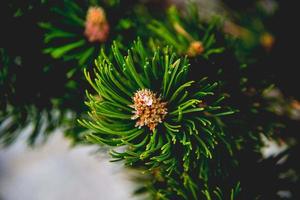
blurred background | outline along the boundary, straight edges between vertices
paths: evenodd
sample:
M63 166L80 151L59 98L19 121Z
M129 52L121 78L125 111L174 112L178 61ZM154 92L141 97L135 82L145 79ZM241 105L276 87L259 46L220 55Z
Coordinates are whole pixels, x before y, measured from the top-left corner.
M101 199L121 200L137 199L131 194L136 186L131 179L130 172L126 170L118 163L110 163L107 154L98 151L96 147L90 146L79 146L75 148L70 148L70 142L62 136L61 130L56 130L44 145L38 145L32 148L25 143L28 130L25 129L20 137L14 144L7 148L0 148L0 200L45 200L62 199L83 200L88 199L92 200Z

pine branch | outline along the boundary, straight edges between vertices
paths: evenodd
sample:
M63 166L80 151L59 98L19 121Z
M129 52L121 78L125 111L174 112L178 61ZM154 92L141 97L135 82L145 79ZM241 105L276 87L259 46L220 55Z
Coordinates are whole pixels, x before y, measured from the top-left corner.
M180 178L173 180L179 183L178 191L183 186L186 191L182 191L182 197L186 196L186 199L197 199L197 195L201 189L194 182L190 174L207 166L211 159L216 159L215 150L217 146L225 146L231 141L223 142L229 139L223 131L222 126L219 122L219 116L233 114L234 110L228 110L218 105L224 98L214 93L218 83L208 83L206 77L199 81L189 80L189 73L193 73L190 69L187 58L180 58L168 48L152 52L144 47L141 40L137 40L124 57L121 52L117 43L112 46L114 58L109 60L103 51L96 61L95 80L85 71L86 78L94 89L95 94L87 93L88 100L86 104L89 108L89 119L82 119L78 122L93 132L87 136L87 140L93 143L113 146L126 146L125 150L120 152L112 149L111 154L115 160L124 160L127 166L142 166L150 172L160 168L163 177L169 181L168 176L179 176ZM143 111L138 109L148 109L148 105L150 111ZM149 98L149 105L144 103ZM161 108L168 111L162 113ZM198 167L202 161L203 166ZM148 114L142 112L154 112ZM203 176L209 176L205 172ZM207 97L213 100L208 101ZM227 146L229 151L231 147Z

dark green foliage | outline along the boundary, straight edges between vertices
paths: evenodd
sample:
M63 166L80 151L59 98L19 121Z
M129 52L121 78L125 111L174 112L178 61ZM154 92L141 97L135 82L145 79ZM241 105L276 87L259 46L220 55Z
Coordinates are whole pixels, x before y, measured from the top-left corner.
M222 121L209 119L213 125L213 129L208 129L214 136L218 137L218 132L231 133L220 140L211 140L219 143L214 147L207 145L208 153L205 148L201 148L202 155L199 160L194 147L203 145L197 139L197 134L192 134L185 138L173 133L185 133L185 128L189 129L189 120L193 119L193 115L186 115L182 121L185 125L180 124L180 128L174 127L159 126L157 132L151 133L146 127L146 130L135 129L137 134L132 136L109 132L111 124L101 125L101 121L109 117L111 113L107 113L103 118L102 114L104 111L101 105L107 100L111 101L112 99L103 99L99 101L99 97L107 87L121 95L120 87L107 85L112 77L106 77L106 73L112 69L119 68L119 73L128 71L126 60L127 56L124 57L115 51L115 62L110 56L109 61L103 54L97 61L98 74L95 82L91 80L90 75L87 76L89 82L95 86L97 98L93 95L88 95L90 100L87 104L90 108L92 121L82 120L82 124L95 132L86 137L91 143L103 143L113 146L127 145L125 149L120 152L113 150L111 155L118 160L124 160L129 166L146 168L150 174L150 183L139 191L150 191L154 199L226 199L249 198L254 199L260 196L275 197L276 187L269 188L271 192L269 196L261 190L255 184L250 186L254 192L249 194L247 189L243 190L243 184L247 187L252 177L246 176L241 181L241 177L247 172L242 170L249 170L250 162L252 167L263 171L264 166L259 162L261 146L265 145L261 141L261 135L263 134L269 137L276 137L283 129L282 124L273 113L266 109L266 101L263 97L263 93L270 88L269 80L263 79L259 82L254 75L253 70L255 66L251 66L247 69L243 68L244 61L236 57L236 51L244 51L239 48L233 48L223 52L219 46L220 51L212 50L219 44L228 44L222 37L214 20L206 27L200 25L199 29L195 28L200 24L199 18L194 16L182 24L180 15L173 7L169 11L169 18L166 23L155 21L148 26L152 32L148 36L153 36L149 43L151 48L155 51L159 45L163 50L164 45L169 45L179 54L186 54L191 41L202 40L198 36L207 34L213 45L205 49L218 54L209 56L204 53L199 55L207 61L200 58L191 59L190 74L186 76L199 80L206 75L220 81L223 90L232 97L226 100L226 104L236 106L240 112ZM137 74L130 75L127 79L116 73L114 78L120 78L122 84L126 79L136 81L135 88L127 91L127 104L122 106L130 105L130 99L137 90L144 87L149 88L149 79L151 82L151 71L143 68L145 61L136 58L145 57L142 52L146 52L150 57L154 55L142 49L136 50L137 45L130 50ZM167 140L158 133L160 129L167 133L171 132L171 142L173 137L181 142L170 143L170 147L164 148ZM174 23L179 23L192 36L192 40L174 29ZM134 123L130 118L132 114L130 109L127 111L119 110L120 114L127 113L128 127L134 127ZM158 79L154 79L156 84L150 84L153 90L159 94L165 92L159 92L162 88L156 87ZM209 134L200 139L205 142L210 141ZM210 97L207 105L213 104L214 100ZM259 175L270 181L268 175L263 174ZM195 129L202 128L198 121ZM107 127L107 133L103 132L102 127ZM254 156L252 160L247 160L247 156ZM113 107L105 107L110 111L114 109ZM232 189L240 180L241 184ZM139 52L142 56L136 55L134 51ZM204 115L206 119L214 116ZM169 98L162 95L165 101ZM115 122L124 123L120 119ZM191 150L184 146L192 146ZM218 41L214 36L218 34ZM192 91L196 91L194 87L191 87ZM189 31L188 26L193 27ZM156 38L156 34L162 38ZM237 40L236 43L243 42ZM203 84L201 88L206 88ZM213 155L211 160L209 155ZM135 75L140 81L136 80ZM164 70L160 73L164 74Z
M235 112L219 105L225 97L216 93L217 83L208 83L206 77L200 78L199 81L189 79L189 74L193 73L186 58L180 59L167 48L162 50L158 49L153 52L148 52L143 46L139 39L124 57L116 43L112 46L114 61L108 58L103 52L96 61L97 70L95 72L95 78L94 82L88 72L86 76L97 94L87 94L89 101L86 102L90 109L89 115L91 120L80 120L81 124L94 132L86 136L89 142L100 144L106 144L112 146L126 146L126 150L119 152L113 149L112 156L117 160L124 160L128 166L142 166L150 171L159 170L167 183L167 190L171 189L172 194L177 193L178 197L186 199L197 199L197 195L202 189L198 183L198 176L192 177L195 172L201 177L202 186L208 179L208 173L210 160L217 160L215 149L219 146L224 146L225 151L231 152L230 141L223 131L223 125L219 117L232 114ZM167 102L168 113L165 120L152 131L145 127L139 128L135 127L135 120L131 119L133 110L130 106L135 92L146 88L160 95L163 101ZM162 194L166 198L170 195ZM181 190L183 185L186 190Z
M67 128L65 133L79 143L78 137L83 128L74 125L78 114L84 109L81 103L84 99L78 86L87 87L80 73L74 76L72 81L67 79L67 70L62 66L69 65L75 66L75 64L54 61L47 56L42 54L43 41L41 32L37 25L38 20L42 20L48 17L43 14L48 13L49 9L45 2L32 5L32 9L25 12L19 16L14 16L15 9L1 1L1 12L4 28L1 33L1 41L0 74L0 89L1 93L0 102L0 122L1 126L0 135L0 143L6 145L12 143L19 136L24 127L31 126L28 139L30 144L33 144L37 138L43 138L60 126ZM31 6L30 2L24 2L24 7Z
M95 58L98 53L102 43L91 43L85 38L84 33L85 20L89 4L89 3L84 1L82 4L79 4L74 1L64 1L57 6L51 8L51 10L54 14L55 19L60 19L53 22L40 22L39 25L41 28L45 30L44 41L47 46L43 51L43 52L51 55L54 59L62 58L66 61L72 60L77 61L76 65L69 69L68 77L72 77L75 72L92 63L93 58ZM65 67L71 67L70 65Z
M172 5L167 11L164 3L159 1L105 0L75 1L65 0L60 2L40 1L35 3L12 1L0 9L9 25L5 26L1 32L8 33L8 37L1 36L0 61L0 144L11 144L18 136L23 128L30 126L29 141L30 145L45 138L57 127L63 127L66 136L70 137L74 143L90 143L110 146L113 161L122 160L127 166L141 170L145 176L138 180L141 186L136 192L138 194L146 192L151 199L189 200L194 199L218 200L225 199L285 199L278 195L278 191L290 190L292 199L298 199L299 163L297 163L298 139L299 119L290 116L298 104L292 105L294 98L287 99L283 96L269 98L267 94L274 88L274 75L282 73L288 65L295 66L290 60L297 60L297 56L289 56L295 52L286 53L290 45L276 45L275 54L272 50L275 37L263 41L261 36L275 36L276 31L280 33L280 41L293 41L293 37L288 37L282 33L290 29L289 23L283 23L270 32L266 23L274 13L264 9L269 1L247 2L247 7L238 6L241 10L235 10L236 2L225 8L228 16L221 14L216 17L201 18L196 4L191 4L180 11ZM142 89L148 89L166 103L167 113L152 131L146 126L136 127L137 119L132 119L135 110L133 96ZM105 11L110 28L109 38L102 42L89 42L84 33L87 10L91 6L101 6ZM278 140L291 145L285 152L270 158L262 158L261 149L264 145L262 137L272 140ZM279 69L274 69L277 61L290 61ZM81 104L84 100L89 109L89 114L85 115L87 108ZM132 40L138 36L142 38L132 44ZM277 109L292 109L280 113ZM26 27L20 35L21 24ZM75 123L79 117L81 126ZM297 89L292 90L292 94L297 94ZM83 89L87 89L85 98ZM192 50L193 44L198 48ZM84 79L84 72L88 83ZM94 66L94 72L90 72Z
M131 18L133 18L133 12L128 9L133 9L135 3L129 0L123 1L73 1L65 0L58 5L54 5L51 9L51 16L56 19L55 21L43 22L38 23L40 27L45 30L44 41L46 47L43 51L44 53L49 54L55 59L62 59L65 61L76 61L77 63L71 66L65 65L68 69L68 78L72 77L77 71L81 72L84 67L93 65L93 60L99 53L101 48L103 48L113 40L123 40L127 41L135 33L130 31L131 25ZM103 8L106 16L109 28L108 38L102 42L98 41L90 42L84 34L85 29L86 17L88 10L91 6Z
M243 2L244 6L240 6L240 9L231 9L240 4L235 1L230 2L225 0L227 7L228 16L227 23L225 23L224 30L228 35L227 40L227 45L231 48L235 49L235 53L237 58L242 63L248 64L255 63L259 61L269 54L274 47L276 42L276 38L274 34L270 28L270 20L273 20L273 17L276 12L278 8L278 2L273 0L267 1L252 1L247 3L249 4Z
M1 38L1 45L0 81L1 101L0 122L2 126L0 132L0 140L2 144L8 145L17 138L23 128L32 125L32 130L29 134L29 143L34 144L37 138L42 135L46 136L59 126L64 126L65 134L74 140L74 144L83 141L78 139L84 129L76 124L76 120L85 108L81 103L84 99L84 89L88 87L82 73L83 67L90 65L98 53L102 44L89 43L83 34L84 30L84 23L87 10L90 5L100 5L105 7L112 30L108 43L114 38L123 38L119 33L123 26L121 22L128 13L123 5L130 8L131 0L121 3L117 1L72 1L50 2L46 1L36 2L30 2L2 1L1 6L1 19L4 23ZM63 46L74 47L73 42L82 44L81 48L67 51ZM54 59L42 54L46 50ZM128 27L122 34L127 32ZM119 14L122 9L123 14ZM54 115L51 113L60 113Z
M198 54L194 55L189 55L193 57L200 55L207 58L212 54L220 53L224 51L224 47L216 45L216 37L215 33L219 24L220 27L220 21L217 17L209 23L211 24L199 23L201 22L196 5L192 4L188 7L188 11L184 17L179 12L176 7L170 7L167 12L167 17L165 21L152 20L148 27L153 33L153 37L156 38L157 36L162 39L158 40L156 45L168 45L173 46L178 54L182 54L184 55L189 54L189 50L190 46L193 42L200 41L202 44L204 51Z

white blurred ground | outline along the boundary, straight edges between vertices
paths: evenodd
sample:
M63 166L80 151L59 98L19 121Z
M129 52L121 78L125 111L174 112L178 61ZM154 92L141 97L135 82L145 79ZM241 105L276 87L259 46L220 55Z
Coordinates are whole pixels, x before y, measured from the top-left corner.
M47 142L46 144L33 149L26 146L21 138L13 145L6 149L0 149L0 200L130 200L136 199L132 196L135 186L128 174L122 167L120 163L110 163L108 158L102 155L97 155L91 153L96 149L93 147L88 147L78 146L74 148L70 148L69 143L58 130Z

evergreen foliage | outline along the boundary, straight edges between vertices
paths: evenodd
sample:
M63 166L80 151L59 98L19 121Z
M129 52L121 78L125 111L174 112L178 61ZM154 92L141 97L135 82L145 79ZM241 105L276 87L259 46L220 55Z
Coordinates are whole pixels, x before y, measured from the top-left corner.
M138 169L141 173L138 179L140 186L135 193L144 194L151 199L190 200L204 199L208 200L265 199L298 199L299 169L297 159L299 137L297 132L299 128L300 104L292 95L297 95L297 90L291 90L273 78L284 70L276 70L272 68L281 57L290 58L281 46L275 45L277 35L286 40L283 30L269 29L272 16L281 9L282 3L269 0L239 3L226 1L222 2L226 14L217 12L204 19L196 1L180 9L173 5L167 8L167 3L158 1L104 0L70 1L53 2L42 0L34 3L13 1L2 3L1 10L11 27L2 31L11 34L0 49L0 144L8 145L15 141L24 127L31 126L28 144L33 144L40 138L46 138L56 127L63 127L65 135L73 140L74 144L97 144L102 148L108 145L113 162L121 161L129 168ZM265 144L264 139L286 145L287 149L276 156L265 158L261 152ZM27 26L21 38L18 32L21 23ZM286 198L279 193L289 191L291 196Z
M216 17L211 20L209 24L202 22L196 5L192 4L188 4L188 9L184 16L179 13L178 9L174 6L170 7L167 11L167 16L165 20L157 21L159 20L152 20L148 27L153 33L153 38L158 36L161 40L158 40L156 45L168 45L173 46L178 54L184 55L188 55L191 57L199 56L200 55L207 59L211 55L220 53L224 51L224 47L219 44L216 44L216 34L218 26L220 26L220 19ZM199 47L192 45L199 43Z
M173 193L177 193L179 199L198 199L202 188L197 183L200 176L204 183L208 181L209 163L213 160L217 160L216 151L217 146L224 146L229 155L232 150L229 137L224 132L220 117L233 114L233 110L220 105L225 96L216 94L217 83L209 83L206 76L196 80L189 79L189 74L194 72L190 68L187 58L180 59L167 47L163 49L157 49L153 52L147 51L139 39L128 52L126 56L122 55L116 42L112 47L114 58L110 59L102 52L96 61L97 69L95 73L95 80L93 81L89 73L84 73L97 94L87 94L88 99L86 103L90 109L89 115L91 120L80 120L81 124L94 132L85 136L93 143L114 146L127 146L123 151L112 150L111 154L115 160L125 160L125 164L132 166L141 166L150 171L159 171L167 184L167 190L173 191L161 191L157 194L167 199L174 198ZM132 118L134 111L132 107L134 94L143 89L148 89L154 92L166 103L167 113L165 119L152 130L147 127L135 127L136 120ZM150 109L155 109L153 95L146 98L152 98L153 104L149 105ZM206 196L210 195L208 190L203 190ZM198 177L191 177L198 172ZM140 106L149 106L144 104Z

